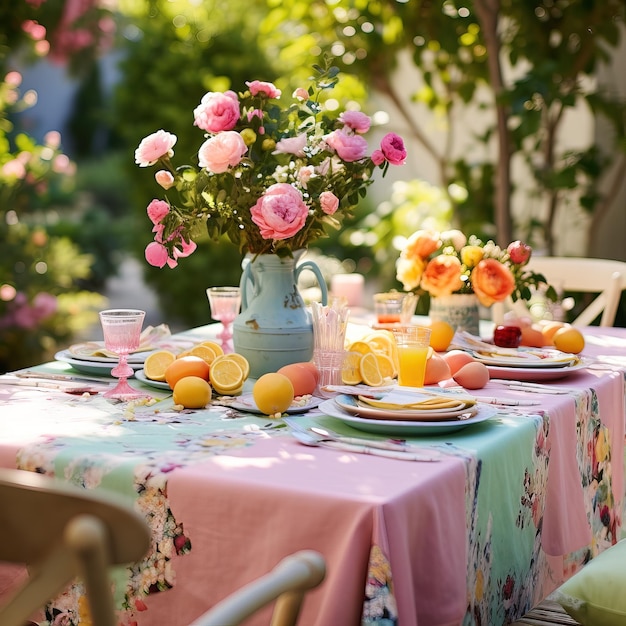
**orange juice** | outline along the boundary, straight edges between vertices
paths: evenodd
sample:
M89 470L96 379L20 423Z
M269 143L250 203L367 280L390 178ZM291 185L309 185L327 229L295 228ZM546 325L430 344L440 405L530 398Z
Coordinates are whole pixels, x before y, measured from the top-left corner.
M423 346L399 343L398 346L399 371L398 376L398 384L401 386L422 387L424 385L425 373L428 351L428 346Z

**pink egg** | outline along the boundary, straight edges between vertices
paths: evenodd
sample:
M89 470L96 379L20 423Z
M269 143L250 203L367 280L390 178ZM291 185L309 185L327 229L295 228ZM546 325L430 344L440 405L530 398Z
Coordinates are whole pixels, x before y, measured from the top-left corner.
M424 384L427 385L432 385L451 378L451 373L450 368L444 359L436 353L433 353L431 357L427 359Z
M450 369L452 376L465 365L474 362L473 357L467 352L460 350L452 350L442 355L442 358L446 361Z
M298 364L292 364L281 367L277 372L287 377L291 381L294 388L294 395L297 396L312 394L315 390L317 382L315 377L312 371Z
M489 371L484 364L476 361L477 362L468 363L460 368L453 376L454 379L458 384L467 389L479 389L485 387L490 379Z

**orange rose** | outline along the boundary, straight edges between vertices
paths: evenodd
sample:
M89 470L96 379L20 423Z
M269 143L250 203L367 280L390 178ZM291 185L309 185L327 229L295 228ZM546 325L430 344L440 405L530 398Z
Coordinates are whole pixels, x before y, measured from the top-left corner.
M403 289L406 291L411 291L419 286L423 273L426 262L421 259L410 259L401 257L397 262L396 271L396 277L403 285Z
M457 257L448 255L439 255L432 259L427 265L422 276L421 287L435 297L440 296L449 295L462 288L463 284L461 280L461 263Z
M410 259L425 259L434 252L441 246L441 241L438 234L432 231L418 230L411 235L408 239L402 255Z
M507 298L513 291L515 287L515 280L511 272L505 265L494 259L484 259L478 263L473 271L471 277L473 289L481 304L485 306L490 306L495 302L500 302Z

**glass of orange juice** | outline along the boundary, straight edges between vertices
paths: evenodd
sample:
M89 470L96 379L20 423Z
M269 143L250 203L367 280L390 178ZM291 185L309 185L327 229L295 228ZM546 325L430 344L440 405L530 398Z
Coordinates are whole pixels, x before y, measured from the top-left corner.
M401 386L424 387L425 372L430 340L431 328L413 325L397 326L392 329L397 346L399 367L398 372L398 384Z
M378 325L409 324L415 310L418 298L417 295L410 292L402 293L395 290L388 291L390 292L377 293L373 295L375 312Z

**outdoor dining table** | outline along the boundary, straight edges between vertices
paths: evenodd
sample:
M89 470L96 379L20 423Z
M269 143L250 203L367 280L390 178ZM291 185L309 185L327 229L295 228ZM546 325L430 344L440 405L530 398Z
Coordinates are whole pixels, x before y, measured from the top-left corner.
M405 461L300 444L281 421L215 404L196 411L175 411L169 393L132 381L159 400L155 404L110 402L99 394L86 396L24 386L0 385L0 465L54 475L89 489L116 491L144 514L152 530L152 547L142 562L115 571L115 596L122 624L184 626L225 596L271 569L283 556L301 549L316 549L327 559L326 581L307 596L301 616L302 626L375 624L409 626L510 623L523 615L587 562L620 538L624 501L624 456L626 329L585 327L587 366L538 390L515 390L495 381L472 393L478 398L498 398L512 405L492 405L493 417L451 432L412 435L408 440L438 456L435 462ZM85 623L78 582L47 608L64 625ZM316 409L295 418L354 436L374 437ZM214 330L208 325L180 335L191 342L209 338ZM72 372L67 363L53 362L34 368L42 372ZM6 569L0 595L13 583L15 571ZM262 611L249 624L268 623L268 611Z

